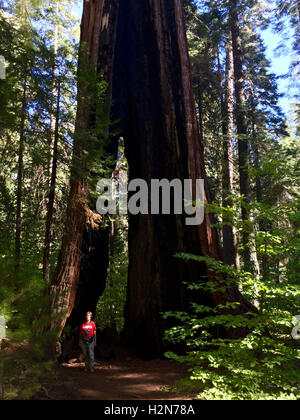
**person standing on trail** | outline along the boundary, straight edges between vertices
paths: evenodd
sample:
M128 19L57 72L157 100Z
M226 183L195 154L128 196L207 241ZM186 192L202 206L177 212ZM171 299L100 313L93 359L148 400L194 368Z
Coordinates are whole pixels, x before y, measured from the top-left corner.
M92 319L92 313L87 311L86 318L86 322L81 325L80 330L80 346L83 352L85 359L85 371L94 372L94 349L96 345L96 326Z

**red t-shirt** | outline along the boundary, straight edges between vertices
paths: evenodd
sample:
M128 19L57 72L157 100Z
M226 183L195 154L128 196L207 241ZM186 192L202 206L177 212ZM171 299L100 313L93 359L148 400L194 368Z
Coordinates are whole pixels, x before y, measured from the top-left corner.
M92 320L91 322L87 322L82 324L80 328L80 332L82 337L85 338L91 338L95 335L96 331L96 326L94 322Z

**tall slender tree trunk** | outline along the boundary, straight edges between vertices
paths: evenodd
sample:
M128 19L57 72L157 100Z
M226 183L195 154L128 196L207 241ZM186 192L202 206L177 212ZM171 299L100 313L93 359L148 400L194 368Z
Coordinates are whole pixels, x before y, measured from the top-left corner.
M222 79L220 84L221 96L222 117L223 147L222 174L222 201L223 207L233 208L233 202L230 197L233 193L234 168L233 164L234 154L233 148L234 103L234 68L231 41L227 43L226 60L225 89L225 101L223 98L222 89ZM237 267L237 248L236 238L233 225L233 218L231 213L223 215L223 251L225 264L231 265Z
M55 111L57 92L56 93L57 65L58 38L58 28L57 21L59 9L58 2L55 6L55 12L53 34L53 44L52 48L53 52L53 59L51 79L52 79L51 101L50 108L50 127L49 156L48 163L49 185L51 182L51 174L52 162L54 151L53 152L54 146L55 138L56 116Z
M200 77L198 76L197 90L195 91L197 92L196 96L196 100L198 111L198 120L200 136L200 141L202 146L204 147L204 136L203 117L203 102L201 84Z
M251 145L253 153L253 159L254 167L256 172L255 177L255 197L258 202L262 202L262 194L261 169L260 161L259 142L256 113L255 98L255 94L254 89L251 82L251 97L250 101L251 105L251 129L252 133L251 140Z
M27 93L27 69L25 69L25 73L23 87L23 92L21 110L20 133L19 145L18 160L17 183L17 195L16 199L17 203L16 214L16 219L15 242L15 267L17 271L20 265L21 253L21 235L22 211L23 189L24 158L25 127L26 117Z
M58 39L58 27L56 19L58 18L58 4L56 4L55 15L55 19L53 33L53 53L52 76L52 85L50 111L50 130L49 153L48 165L49 191L48 203L47 207L46 226L44 244L43 267L43 276L45 284L48 286L50 285L50 254L51 240L53 217L54 211L55 193L57 170L59 128L60 100L60 84L58 87L59 91L57 91L57 61Z
M256 113L255 104L255 93L251 82L251 95L250 99L251 107L250 112L251 126L251 130L252 134L250 138L251 140L251 145L253 153L254 161L254 168L256 169L255 182L255 190L256 200L261 203L262 199L262 188L260 170L259 141L258 134ZM259 276L261 272L258 257L255 238L250 238L250 248L253 271L256 276ZM252 235L254 232L254 219L252 214L250 214L250 219L253 224L251 231ZM259 229L264 231L264 222L259 220ZM263 261L263 273L266 273L266 261Z
M251 143L253 154L254 163L254 167L256 172L255 177L255 195L257 202L261 203L263 200L263 196L261 176L261 162L259 148L259 136L258 132L257 123L255 101L255 93L253 89L251 89L251 118L252 130ZM268 259L265 246L265 252L262 253L262 275L264 281L267 275ZM260 273L260 268L257 256L256 248L255 243L252 243L252 253L254 261L255 272L258 276ZM258 226L260 231L268 231L268 222L265 218L265 220L258 220Z
M239 160L240 186L240 193L244 198L244 203L241 210L244 227L242 236L243 248L243 257L244 267L249 270L256 272L259 267L257 263L256 253L254 249L251 237L252 225L249 208L251 192L249 168L250 166L250 157L249 134L247 117L245 91L245 81L243 69L243 56L242 52L240 31L239 10L240 3L239 0L232 0L230 3L230 14L232 41L234 64L235 94L236 104L236 126L238 142Z
M59 132L60 108L60 82L58 81L57 97L56 108L55 125L54 134L53 153L49 195L47 208L46 225L44 245L43 266L43 275L45 284L49 287L50 281L50 254L52 235L52 230L54 210L55 197L55 193L57 174L58 154Z

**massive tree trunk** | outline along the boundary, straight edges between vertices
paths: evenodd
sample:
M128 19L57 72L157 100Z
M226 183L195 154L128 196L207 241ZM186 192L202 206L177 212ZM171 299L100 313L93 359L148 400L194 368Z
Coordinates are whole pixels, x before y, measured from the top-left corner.
M80 325L85 318L86 311L90 311L95 314L98 301L105 289L106 283L107 270L109 262L109 229L101 227L97 229L89 225L84 230L83 241L81 249L82 253L82 257L78 284L74 306L72 312L68 320L68 324L75 330Z
M79 281L74 306L68 324L75 328L84 320L86 311L90 311L95 315L97 303L105 288L106 284L106 279L109 262L109 228L105 228L89 225L85 227L82 246L82 259L80 269ZM108 113L111 106L112 83L114 52L118 11L118 1L105 0L102 5L101 29L99 35L99 45L97 57L97 73L102 75L108 86L106 93L106 103L105 107ZM117 158L118 146L118 139L115 137L113 141L107 141L104 147L104 151L106 155L111 157L112 165L108 164L106 169L111 172L115 169L114 162ZM89 209L96 212L94 203L89 203ZM109 135L109 127L105 128L107 139ZM97 23L90 20L90 25ZM97 177L97 174L92 174L93 178ZM95 14L92 18L98 18ZM89 7L87 2L85 8Z
M98 230L100 220L89 207L89 195L88 179L90 175L87 160L89 146L88 142L93 140L91 134L98 123L96 114L95 91L99 88L95 84L95 76L102 74L110 85L111 68L113 60L115 16L117 9L117 2L105 0L85 0L81 28L80 51L78 69L78 106L75 133L70 192L67 211L66 227L58 262L50 288L52 315L58 313L62 315L52 320L51 329L56 329L58 337L61 334L67 319L71 314L74 307L82 260L82 252L84 233L87 229ZM110 90L107 94L107 111L109 114L110 98ZM97 269L93 266L92 273ZM95 283L100 279L94 278ZM96 257L101 259L101 254ZM108 133L104 132L103 137Z
M120 124L125 138L125 150L129 165L129 174L130 180L137 178L145 179L150 186L152 179L205 179L205 204L210 200L204 168L204 163L193 96L190 67L182 4L180 0L164 2L157 0L150 1L120 0L120 7L113 88L114 115L121 120ZM183 283L197 281L204 276L210 279L212 275L204 264L185 262L174 257L175 252L188 252L220 259L221 253L216 230L211 228L212 218L206 213L204 223L198 226L186 226L183 215L129 215L129 275L125 330L130 344L136 353L148 358L160 356L164 350L163 331L166 326L161 317L161 312L171 310L186 310L188 302L196 296L188 296ZM236 288L232 288L223 294L217 293L210 296L199 296L198 300L211 305L223 303L229 300L240 301L240 311L254 310L252 306L245 301Z
M98 72L102 69L107 80L113 80L112 87L113 106L112 119L119 121L118 127L125 140L125 152L128 160L130 180L138 178L146 180L151 186L151 179L205 179L205 203L210 201L193 95L188 51L181 0L171 0L165 3L158 0L122 0L104 3L91 0L85 3L82 28L82 39L89 47L90 60L97 65ZM131 346L136 354L149 358L160 356L164 352L163 332L167 324L162 319L161 312L169 310L187 310L189 302L193 299L206 304L215 305L231 301L240 302L239 312L255 311L234 286L225 293L215 293L211 295L189 296L184 285L185 280L189 282L215 278L203 263L186 262L173 256L177 252L188 252L220 259L221 253L216 230L210 227L214 219L206 213L203 224L196 226L186 226L185 215L139 215L129 215L129 274L125 332ZM73 307L80 267L82 238L85 221L85 210L87 202L87 185L82 179L73 175L67 222L68 226L53 286L55 297L59 292L67 289L67 297L57 307L66 309L69 315ZM79 90L78 121L81 133L89 130L89 108L85 106L84 93ZM74 156L80 156L81 137L76 136ZM114 50L114 27L118 23L116 45ZM104 13L105 5L111 8L109 13ZM60 329L64 324L64 318L59 324ZM115 15L119 4L118 20Z

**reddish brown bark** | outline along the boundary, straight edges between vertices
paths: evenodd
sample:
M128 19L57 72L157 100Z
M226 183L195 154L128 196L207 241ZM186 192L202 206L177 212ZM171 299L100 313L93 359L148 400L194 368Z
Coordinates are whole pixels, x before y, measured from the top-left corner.
M112 80L113 120L119 120L119 128L125 139L125 151L129 165L129 179L142 178L150 184L152 179L205 179L205 203L210 201L193 95L187 44L181 0L172 0L165 2L158 0L119 0L118 29L115 49L103 41L111 39L117 19L110 19L102 12L103 24L99 26L108 31L101 37L98 27L102 17L93 0L85 4L82 28L82 35L90 47L90 58L93 63L98 60L97 69L104 68L107 80ZM186 262L173 256L179 251L221 259L221 252L216 230L211 227L212 217L206 213L204 222L199 226L185 226L185 215L150 215L129 215L129 275L125 333L134 352L146 358L158 357L164 352L163 332L168 325L162 319L161 312L172 310L187 310L190 301L212 305L234 301L240 302L240 312L246 312L253 309L234 286L224 293L189 295L183 283L216 278L205 265L190 261ZM58 307L67 309L69 315L73 305L77 286L81 255L82 234L85 222L84 209L87 203L87 187L81 178L73 177L68 214L68 228L64 240L61 257L53 286L55 293L68 289L67 298ZM79 92L78 122L81 132L88 130L89 110L84 101L84 90ZM75 156L80 155L80 135L76 139ZM99 42L95 39L98 32Z
M73 328L77 327L85 318L85 314L88 310L95 314L97 303L106 286L106 277L108 265L108 245L109 229L100 228L96 226L87 225L84 229L82 247L81 251L82 255L80 272L74 307L68 322ZM108 86L106 93L106 103L104 107L109 115L109 111L111 104L112 72L114 53L118 8L118 1L114 0L105 0L103 3L102 16L100 24L99 45L97 59L97 73L102 75ZM109 127L107 127L105 136L106 140L103 146L106 155L111 155L113 163L117 159L118 141L109 141ZM93 203L89 203L90 210L95 211L95 207ZM112 163L112 166L106 169L113 171L114 167ZM91 176L97 179L97 174L91 174Z
M108 25L111 20L110 14L115 12L116 2L105 0L90 0L84 2L84 7L81 28L80 48L78 70L78 104L75 133L70 192L67 209L66 228L57 265L50 288L52 316L58 313L63 315L52 320L51 329L56 329L59 337L63 329L67 319L71 314L73 310L80 273L82 254L83 237L87 224L90 224L92 229L98 229L99 220L89 207L88 197L89 189L88 184L89 170L84 152L88 149L89 134L97 125L95 110L97 105L93 101L93 93L89 84L91 78L97 74L103 74L108 78L106 82L110 82L109 77L111 73L108 67L112 65L113 55L113 45L107 44L113 40L107 34L107 28L114 28ZM109 112L110 96L108 91L107 98L107 112ZM104 51L108 47L107 54L99 54L99 51ZM97 89L97 85L92 88ZM113 35L113 31L109 35Z
M141 2L121 0L119 17L113 85L114 115L121 120L120 125L125 138L125 150L130 170L130 179L143 178L150 186L151 179L205 179L205 203L210 200L193 94L189 58L181 0L174 0L166 2L145 0ZM215 277L205 265L192 262L187 263L173 257L176 252L187 252L222 259L216 230L210 226L214 219L206 213L204 222L199 226L185 226L185 216L172 214L168 215L129 215L129 277L126 316L126 331L129 342L136 353L149 358L161 355L164 350L163 332L167 325L162 319L161 312L172 310L186 310L190 301L195 299L200 303L214 305L231 301L240 301L241 311L251 311L252 307L233 286L227 293L216 293L212 295L188 295L184 283Z

